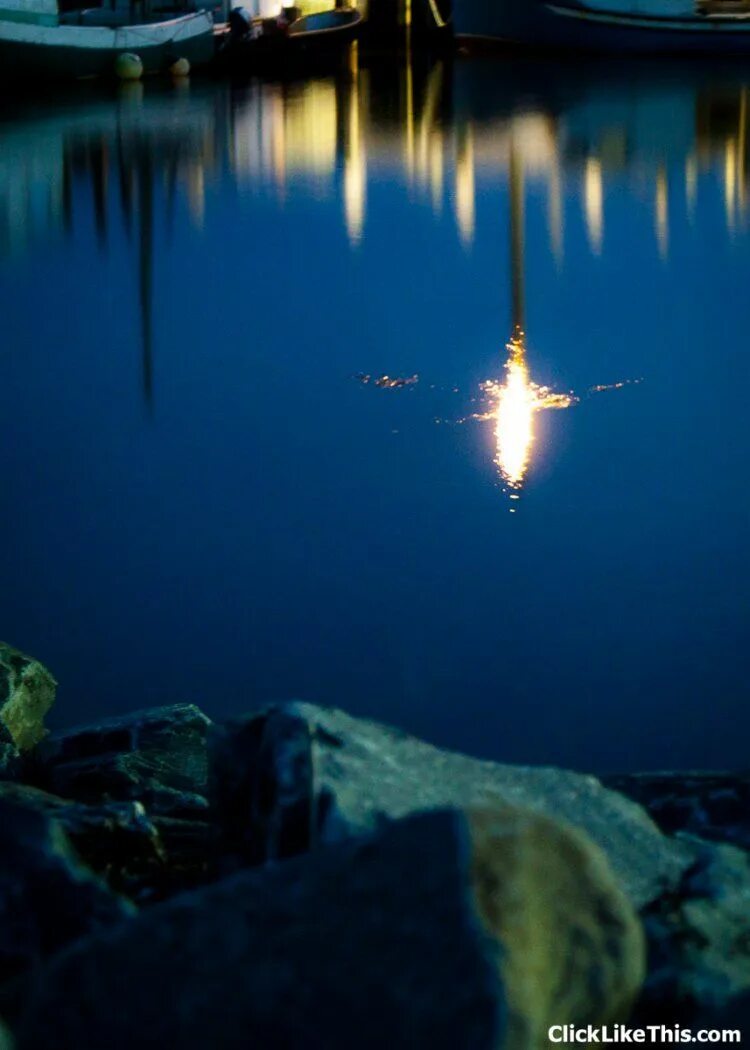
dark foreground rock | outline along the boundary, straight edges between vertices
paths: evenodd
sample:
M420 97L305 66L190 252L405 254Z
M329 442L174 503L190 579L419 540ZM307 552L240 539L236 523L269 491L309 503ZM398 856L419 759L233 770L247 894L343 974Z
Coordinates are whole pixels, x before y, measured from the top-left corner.
M501 809L491 813L436 812L393 823L376 836L346 843L262 871L248 872L149 910L121 928L88 938L64 953L40 976L17 1033L19 1050L79 1050L80 1046L119 1048L277 1048L281 1050L408 1050L422 1046L437 1050L512 1050L545 1045L547 1023L601 1023L624 1018L642 978L643 946L639 923L598 850L576 834L533 815Z
M194 706L178 705L124 716L41 740L54 683L41 664L0 646L0 948L0 1013L28 1048L192 1046L368 1049L385 1045L517 1050L547 1045L546 1026L553 1023L597 1023L625 1019L643 973L643 927L647 938L648 970L636 1014L652 1021L735 1018L750 1006L750 866L747 852L749 787L741 774L664 774L598 779L564 771L499 765L445 752L386 727L300 702L276 706L218 728ZM221 875L253 866L228 881Z
M88 805L59 798L34 787L7 782L0 782L0 803L7 802L33 811L50 819L62 829L78 857L94 872L104 877L111 888L137 899L167 878L168 857L158 828L148 815L140 802L105 802Z
M32 970L62 947L100 927L119 921L133 914L133 909L112 893L80 863L59 824L43 813L5 800L0 802L0 978L0 985Z
M83 853L100 871L115 837L129 835L145 860L149 849L142 833L148 824L155 832L151 841L164 862L151 864L151 891L156 898L205 880L216 853L214 830L209 820L207 793L207 736L212 723L195 705L176 705L134 713L49 737L35 752L27 773L35 785L57 796L88 806L110 805L109 819L104 811L70 813L70 820L78 818L94 832L97 823L105 830L110 844L103 843L99 859L95 859L96 843L93 833ZM142 894L148 894L147 880L120 864L118 888L125 888L130 874L132 887ZM133 810L134 803L141 808L137 813ZM123 804L118 810L112 804Z
M442 806L517 805L578 827L602 848L626 892L639 908L676 885L691 862L690 848L663 835L640 806L601 785L596 778L556 769L505 766L443 751L383 725L353 718L342 712L299 702L274 707L217 731L213 754L214 802L227 847L253 863L291 856L314 847L375 830L383 821Z
M44 718L54 702L57 683L48 670L38 661L22 653L6 643L0 642L0 725L4 727L16 748L21 751L28 750L45 737ZM0 747L8 742L0 738Z

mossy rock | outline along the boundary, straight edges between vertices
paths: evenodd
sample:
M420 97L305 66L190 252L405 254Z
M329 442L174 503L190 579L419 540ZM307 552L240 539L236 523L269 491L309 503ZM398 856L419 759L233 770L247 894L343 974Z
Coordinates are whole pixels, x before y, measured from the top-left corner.
M57 682L46 668L37 660L24 654L6 643L0 642L0 721L7 729L16 747L21 751L29 750L45 737L44 718L54 702Z
M506 1048L549 1047L549 1027L568 1023L600 1026L626 1020L643 984L647 960L643 927L630 901L617 883L603 852L586 836L569 826L512 805L470 810L467 815L470 836L472 877L476 907L487 932L502 945L498 963L508 1003Z

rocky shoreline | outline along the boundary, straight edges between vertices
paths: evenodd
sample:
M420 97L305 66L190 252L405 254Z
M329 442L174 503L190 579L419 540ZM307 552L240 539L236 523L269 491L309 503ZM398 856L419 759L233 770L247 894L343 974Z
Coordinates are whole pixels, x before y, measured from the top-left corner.
M158 708L47 736L43 722L55 696L55 680L39 662L0 645L0 1048L285 1048L296 1050L422 1047L475 1050L547 1046L550 1024L677 1023L703 1027L750 1021L750 777L742 774L666 773L597 778L557 769L505 766L443 751L388 727L301 702L272 706L219 726L192 704Z

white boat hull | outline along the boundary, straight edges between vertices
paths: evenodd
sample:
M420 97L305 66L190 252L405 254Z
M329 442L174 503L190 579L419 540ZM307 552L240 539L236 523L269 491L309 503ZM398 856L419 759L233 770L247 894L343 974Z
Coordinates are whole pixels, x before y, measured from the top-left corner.
M71 25L44 25L0 20L0 76L12 79L34 77L76 78L112 76L117 56L126 53L136 53L141 59L146 73L159 72L168 68L177 58L186 57L194 67L211 62L214 53L213 20L205 11L159 23L115 28Z

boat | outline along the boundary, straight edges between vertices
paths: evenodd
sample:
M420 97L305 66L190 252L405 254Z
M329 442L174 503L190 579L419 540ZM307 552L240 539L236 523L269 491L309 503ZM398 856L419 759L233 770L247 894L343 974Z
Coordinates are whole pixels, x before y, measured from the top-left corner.
M361 31L362 14L353 8L343 8L297 17L295 8L287 8L279 19L250 18L240 9L232 10L228 24L219 41L217 52L217 67L236 73L250 73L260 69L281 70L287 67L326 64L340 60Z
M56 0L0 0L0 76L4 79L82 78L113 76L119 55L134 54L140 58L144 73L156 73L167 69L179 58L186 58L193 68L210 63L214 55L214 25L212 15L205 11L178 14L165 20L162 16L135 24L131 21L135 5L123 7L115 4L93 8L66 10L59 8Z
M501 43L548 49L619 54L654 54L744 56L750 55L750 3L746 0L454 0L454 21L456 36L466 46Z

